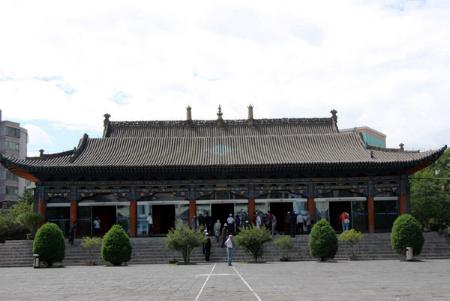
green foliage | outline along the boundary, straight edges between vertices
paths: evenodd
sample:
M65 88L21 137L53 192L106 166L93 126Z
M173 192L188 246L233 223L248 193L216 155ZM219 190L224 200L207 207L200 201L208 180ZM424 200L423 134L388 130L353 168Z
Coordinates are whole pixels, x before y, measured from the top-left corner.
M170 249L182 252L184 263L189 263L191 254L193 249L202 245L205 239L203 235L199 230L195 230L191 229L181 221L178 221L176 225L175 229L170 229L168 233L166 239L166 246Z
M63 234L61 230L56 224L52 223L46 223L37 231L33 245L33 254L39 254L40 260L46 263L48 267L52 266L54 262L60 262L64 259L65 251L65 247L64 238Z
M274 244L279 248L283 250L288 250L293 248L294 244L293 245L293 240L290 236L286 235L281 235L274 240Z
M449 185L450 171L450 149L447 149L443 155L438 160L428 167L418 172L411 177L411 213L424 227L430 230L437 230L445 228L450 224L450 189Z
M9 210L4 211L0 213L0 241L7 239L24 239L26 234L33 230L33 224L35 225L36 216L33 212L32 205L34 199L31 191L27 190L19 199L17 203Z
M405 254L406 247L413 247L413 255L418 255L421 253L424 242L424 237L422 232L422 228L420 224L412 215L408 214L403 214L396 219L393 225L391 236L391 241L392 249L396 252L400 254Z
M253 256L256 263L258 258L262 256L264 252L263 245L272 239L271 234L264 226L259 228L251 226L249 228L241 230L239 234L235 238L235 242Z
M363 239L364 235L360 232L354 229L350 229L352 230L347 230L343 232L339 235L339 241L341 241L349 245L351 249L351 255L350 259L356 259L355 246Z
M293 240L293 238L287 235L283 235L278 237L274 240L274 243L278 248L282 250L283 254L283 256L279 259L286 262L288 259L288 250L293 249L294 245Z
M128 235L121 226L116 224L112 226L110 230L104 235L103 239L103 243L101 249L101 255L104 261L110 262L112 264L116 266L120 265L124 262L128 262L131 258L132 246Z
M99 237L90 237L86 236L88 237L83 237L81 245L84 249L88 250L89 255L91 259L91 263L95 265L95 257L96 259L95 253L98 253L102 244L102 239Z
M22 225L27 228L30 232L37 226L42 219L42 217L40 214L32 212L21 213L17 218L17 221Z
M322 261L329 259L334 257L337 252L338 248L338 240L335 231L325 219L321 219L314 225L309 236L309 247L310 253L312 257L318 258Z

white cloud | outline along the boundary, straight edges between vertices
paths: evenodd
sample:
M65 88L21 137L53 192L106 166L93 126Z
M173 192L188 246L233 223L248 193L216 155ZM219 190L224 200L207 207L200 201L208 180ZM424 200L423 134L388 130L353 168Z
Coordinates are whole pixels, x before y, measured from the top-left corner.
M101 130L103 113L110 112L112 120L135 119L183 119L185 105L193 106L193 118L214 119L218 104L222 105L225 118L245 118L247 104L255 104L255 117L295 117L328 116L331 108L338 109L340 127L368 125L387 133L389 145L394 146L401 142L415 147L434 148L450 142L450 126L447 120L450 109L450 87L447 82L450 75L450 3L437 1L381 1L377 2L357 1L286 1L280 2L264 1L197 1L152 2L124 1L79 1L71 3L56 1L5 1L0 4L0 34L2 41L0 52L0 106L8 119L46 120L71 129Z
M52 145L53 141L49 134L43 129L41 127L31 124L24 124L23 127L27 129L28 133L29 140L28 142L30 147L32 148L37 145Z

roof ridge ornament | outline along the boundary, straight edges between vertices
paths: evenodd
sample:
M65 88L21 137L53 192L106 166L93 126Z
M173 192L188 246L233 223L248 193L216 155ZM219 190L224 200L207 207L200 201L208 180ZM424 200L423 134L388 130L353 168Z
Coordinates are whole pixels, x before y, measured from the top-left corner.
M105 114L104 115L104 126L105 126L109 125L110 121L109 119L111 116L111 115L107 113Z
M218 116L217 120L218 126L222 126L224 125L223 114L221 110L221 105L219 104L217 116Z
M330 112L332 115L332 117L331 117L336 124L337 124L337 115L338 111L334 109L333 108Z
M41 149L39 150L40 156L41 157L45 156L44 155L44 149Z
M248 107L248 120L247 118L249 125L253 125L254 118L253 113L253 106L250 104Z
M399 144L400 151L404 151L404 144L402 143Z
M186 108L186 121L191 122L192 122L192 109L190 105L189 104Z

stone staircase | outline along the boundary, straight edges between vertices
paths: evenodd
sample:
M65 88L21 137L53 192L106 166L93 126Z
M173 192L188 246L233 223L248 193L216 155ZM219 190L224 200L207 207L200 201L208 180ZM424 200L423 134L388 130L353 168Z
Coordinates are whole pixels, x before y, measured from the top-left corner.
M150 238L131 238L133 249L131 264L168 263L171 259L183 260L178 252L169 251L165 246L164 237L154 237ZM361 260L392 259L401 258L391 250L389 233L377 233L375 234L366 234L357 248L357 258ZM0 267L15 266L32 266L32 241L21 240L19 241L7 241L0 245ZM416 259L441 259L450 258L450 238L433 233L425 233L425 244L421 255ZM76 240L74 246L66 244L66 249L64 265L86 265L90 260L89 252L80 247L81 240ZM288 252L289 259L294 261L313 260L309 255L307 238L306 234L295 238L294 248ZM279 249L271 242L266 244L265 249L264 261L279 261L282 254ZM220 247L212 237L212 245L210 261L215 262L224 262L226 255L225 249ZM336 260L347 260L351 253L350 247L340 243L338 252L336 256ZM234 261L249 261L253 259L237 246L234 250ZM197 248L192 252L191 262L205 262L201 248ZM103 264L98 251L94 256L97 264Z

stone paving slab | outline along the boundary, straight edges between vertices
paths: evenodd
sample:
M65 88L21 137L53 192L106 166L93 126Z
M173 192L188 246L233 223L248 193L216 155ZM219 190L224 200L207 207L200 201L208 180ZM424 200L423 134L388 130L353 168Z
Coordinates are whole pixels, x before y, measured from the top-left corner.
M450 300L450 260L432 260L420 262L404 262L393 260L389 261L348 261L324 263L314 262L304 262L253 264L236 263L230 268L224 263L183 266L169 265L131 265L126 267L84 266L47 269L17 268L0 268L0 300L64 300L186 300L194 301L247 300L271 300L275 301L294 300L334 301L379 300L407 301L414 300Z

